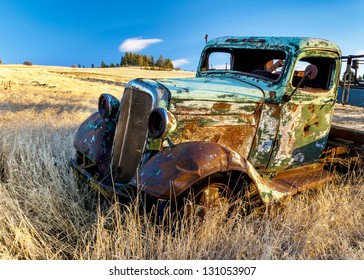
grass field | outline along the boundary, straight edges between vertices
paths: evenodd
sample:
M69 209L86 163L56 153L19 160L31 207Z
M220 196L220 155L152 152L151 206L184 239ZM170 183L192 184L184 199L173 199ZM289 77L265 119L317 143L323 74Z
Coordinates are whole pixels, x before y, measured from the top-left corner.
M0 259L359 259L364 260L364 177L362 172L346 174L339 181L296 196L285 203L245 217L238 210L226 218L221 213L210 213L204 223L191 219L179 220L171 227L162 227L150 222L147 215L137 215L137 205L130 205L121 211L118 205L113 205L106 211L86 209L84 205L91 195L77 189L75 179L68 165L68 159L74 155L73 138L76 130L82 121L97 109L97 99L100 93L107 92L121 98L124 84L133 78L140 77L156 78L161 77L193 76L193 73L172 71L149 71L132 68L82 69L59 67L0 65Z

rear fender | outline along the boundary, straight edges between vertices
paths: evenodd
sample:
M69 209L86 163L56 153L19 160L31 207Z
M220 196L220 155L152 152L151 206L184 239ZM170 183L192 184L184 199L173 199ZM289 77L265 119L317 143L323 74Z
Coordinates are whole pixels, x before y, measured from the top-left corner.
M140 189L144 192L159 199L170 199L176 197L200 180L215 173L230 171L240 171L248 175L258 188L262 201L269 204L281 198L284 194L270 188L268 182L265 181L248 161L237 153L229 148L216 143L208 142L185 142L174 147L165 149L157 154L144 165L140 169L136 176L139 174L139 178L134 177L134 183L139 182Z

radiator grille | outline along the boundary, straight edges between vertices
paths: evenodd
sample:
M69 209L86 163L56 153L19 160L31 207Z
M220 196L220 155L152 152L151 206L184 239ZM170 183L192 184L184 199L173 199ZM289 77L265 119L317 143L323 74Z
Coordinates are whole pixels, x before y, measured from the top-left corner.
M123 96L116 129L113 147L112 170L115 182L122 183L127 183L132 179L141 160L145 148L147 136L147 127L148 117L152 109L153 103L151 95L142 91L134 89L126 89Z

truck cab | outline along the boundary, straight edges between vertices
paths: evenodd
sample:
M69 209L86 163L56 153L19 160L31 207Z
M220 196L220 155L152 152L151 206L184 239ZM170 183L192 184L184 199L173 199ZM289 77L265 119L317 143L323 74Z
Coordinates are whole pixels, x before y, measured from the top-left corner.
M313 38L281 37L222 37L210 41L204 46L195 78L150 80L146 79L136 79L129 82L120 101L108 94L101 94L99 101L99 111L90 116L80 127L76 134L74 144L77 156L70 161L80 178L86 179L89 185L106 195L116 193L121 197L134 198L137 193L144 193L152 200L165 203L181 200L192 194L197 205L219 204L237 195L269 205L309 187L314 187L334 178L320 160L327 147L333 113L337 95L341 62L341 52L338 46L326 40Z

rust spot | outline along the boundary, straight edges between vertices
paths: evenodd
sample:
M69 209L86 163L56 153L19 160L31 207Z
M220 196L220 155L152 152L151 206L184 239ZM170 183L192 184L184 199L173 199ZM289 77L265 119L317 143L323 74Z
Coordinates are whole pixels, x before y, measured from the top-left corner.
M186 139L188 139L192 138L192 136L197 134L200 127L196 122L186 122L182 130L182 137Z
M304 136L306 137L308 135L309 131L310 125L306 124L304 127Z
M311 105L308 105L308 111L312 113L313 115L315 112L315 106L313 104L309 104Z
M214 104L213 103L212 109L213 111L224 112L229 111L232 105L228 103L224 102L219 102Z
M207 122L208 118L204 117L193 117L186 119L182 122L179 123L179 129L173 135L171 141L176 144L188 141L205 141L218 143L229 147L237 152L242 156L247 157L253 140L256 128L252 125L247 123L237 124L233 125L229 124L224 124L220 122Z
M291 108L292 112L296 112L296 111L298 107L298 105L297 104L293 104Z

